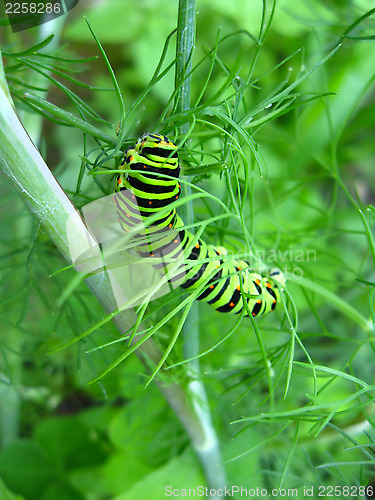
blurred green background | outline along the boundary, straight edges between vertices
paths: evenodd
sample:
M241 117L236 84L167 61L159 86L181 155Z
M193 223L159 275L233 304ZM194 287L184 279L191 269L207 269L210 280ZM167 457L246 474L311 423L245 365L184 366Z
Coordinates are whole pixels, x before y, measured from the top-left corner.
M354 24L374 5L369 1L278 0L272 22L258 56L256 46L245 30L258 38L264 4L259 0L197 0L197 42L192 73L192 103L199 97L212 60L205 57L220 37L215 67L202 99L218 109L233 109L232 88L220 89L232 67L242 83L251 72L250 84L246 87L241 117L253 109L253 120L262 120L250 130L262 165L262 176L249 150L244 149L251 167L249 201L243 212L257 249L269 257L271 248L276 255L274 264L285 270L289 279L287 290L299 315L296 331L304 347L292 343L293 332L281 306L277 312L257 321L271 366L267 380L264 362L252 327L245 319L232 337L201 359L202 373L227 469L228 483L249 488L315 488L314 497L318 498L319 486L337 485L357 487L374 484L374 354L373 343L374 243L373 236L375 91L374 15ZM143 390L148 375L135 355L109 373L99 384L85 385L124 351L121 343L89 354L87 350L119 338L114 326L108 323L78 344L49 356L45 352L90 328L105 314L83 283L76 284L73 269L54 274L67 265L19 197L1 177L0 278L1 282L0 335L0 498L34 500L99 500L162 499L165 486L191 488L204 483L203 474L184 430L154 384ZM71 65L72 75L92 87L111 88L111 77L85 21L86 16L104 48L117 77L128 111L147 86L160 58L168 34L176 27L178 2L169 0L83 0L52 29L61 31L58 54L81 59L97 55L99 59ZM79 207L113 189L111 176L102 176L99 185L87 174L78 193L77 188L82 158L95 144L78 130L43 119L41 135L38 116L17 97L18 81L10 79L18 112L32 138L40 135L39 149L60 184ZM197 122L192 134L192 156L185 155L184 168L223 161L225 140L219 119L207 110L205 119L219 126L218 130ZM129 126L129 141L158 126L158 121L174 90L173 69L150 90ZM97 124L113 133L121 118L115 92L89 89L55 75L112 126ZM235 318L220 315L204 304L199 306L202 353L217 343L234 326ZM7 26L0 26L1 49L15 53L34 45L44 35L38 27L14 35ZM190 180L228 204L226 179L215 172L201 175L196 167ZM207 240L238 250L244 242L239 228L223 226L207 228ZM315 67L292 92L296 96L287 113L278 115L282 100L270 106L266 102ZM55 84L50 86L47 100L75 114L75 106ZM194 202L196 221L220 212L219 204ZM157 342L165 347L179 320L175 316L158 335ZM23 83L46 86L32 70L22 72ZM157 304L172 308L181 298L173 294ZM182 341L178 341L172 355L172 363L181 360ZM184 384L187 375L179 368L171 371L172 377ZM174 61L173 38L164 64ZM14 76L11 58L5 58L5 69ZM291 362L307 363L326 368L316 370ZM267 20L272 12L272 2L265 2ZM294 371L286 393L289 367ZM350 39L340 36L351 26ZM327 59L340 40L343 44Z

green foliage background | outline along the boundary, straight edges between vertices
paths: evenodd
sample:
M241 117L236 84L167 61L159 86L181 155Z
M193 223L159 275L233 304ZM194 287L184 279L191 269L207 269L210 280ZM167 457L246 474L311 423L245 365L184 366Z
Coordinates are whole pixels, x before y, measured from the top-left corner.
M373 233L374 174L374 15L359 20L372 6L370 1L278 0L273 20L257 56L257 46L245 30L258 38L263 9L263 2L197 0L197 44L192 66L202 61L192 73L192 103L198 98L211 67L208 53L220 38L213 73L202 97L203 114L193 110L187 119L197 118L188 147L182 153L183 165L192 182L236 210L228 190L236 178L248 198L241 214L257 251L275 251L276 265L286 269L289 321L281 305L277 313L256 320L269 364L265 360L250 321L245 319L231 337L201 358L202 372L227 468L228 483L250 488L297 488L326 485L373 485L374 348L373 341L374 246ZM153 383L143 390L148 374L134 355L106 375L99 383L86 386L124 352L123 342L90 353L86 352L119 338L114 326L109 322L77 344L49 356L46 352L97 324L105 314L72 269L56 273L67 265L8 183L1 181L1 207L0 426L0 498L34 500L164 498L164 487L192 488L205 482L185 431ZM119 83L127 112L150 82L168 35L176 26L178 4L169 0L113 0L87 4L83 1L65 18L60 44L62 54L82 58L100 54L83 16L88 18L111 63ZM40 150L61 185L78 207L112 190L111 175L91 176L94 142L77 130L44 120ZM74 65L63 64L63 70L86 84L85 88L56 75L112 126L94 120L96 126L113 135L121 116L115 92L87 88L113 86L103 58ZM150 91L128 124L129 143L146 131L176 127L183 119L158 121L173 92L174 74L172 69ZM245 92L238 121L248 113L249 121L239 124L252 135L259 164L244 141L239 145L248 162L249 186L243 189L246 165L227 144L225 132L231 128L218 112L232 114L240 89ZM236 319L201 305L200 311L201 353L212 348L232 329ZM30 68L18 74L11 57L4 57L18 111L28 131L34 127L35 116L22 99L23 83L45 86ZM204 238L237 251L246 243L242 225L218 220L207 228ZM15 35L2 26L2 50L17 53L35 44L39 36L37 28ZM151 305L151 325L181 301L179 292ZM197 223L223 213L218 202L194 202ZM47 99L66 111L77 112L65 93L52 84ZM154 338L164 349L178 323L178 313ZM183 365L169 371L172 379L184 384L188 379ZM168 363L182 361L182 342L179 338ZM299 78L301 82L286 100L276 96ZM173 41L164 62L164 68L174 59ZM82 164L86 169L81 186L78 181ZM271 13L271 2L265 2L267 19ZM252 67L250 84L243 86ZM231 176L220 172L225 165ZM349 38L341 38L350 26Z

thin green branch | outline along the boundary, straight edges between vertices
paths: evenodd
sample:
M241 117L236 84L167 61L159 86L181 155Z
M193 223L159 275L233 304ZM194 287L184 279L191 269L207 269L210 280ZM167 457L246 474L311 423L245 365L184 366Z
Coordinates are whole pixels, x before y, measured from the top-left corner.
M60 108L38 96L33 94L26 93L21 97L24 101L35 106L40 109L48 113L53 117L64 123L68 126L72 126L88 134L109 144L113 144L115 140L115 137L105 133L96 127Z
M188 386L191 396L194 411L204 430L205 435L200 445L196 443L195 448L204 469L208 486L216 490L225 488L225 472L222 462L219 444L212 422L209 406L203 383L199 378L200 373L199 356L199 320L197 303L193 303L183 327L182 335L184 340L184 357L192 360L187 363L187 370L193 379ZM179 0L176 53L175 104L175 112L179 114L190 110L191 102L191 81L192 59L195 42L195 27L196 7L195 0ZM192 201L184 205L183 217L186 225L192 225L194 221L194 215ZM190 124L186 121L180 127L180 135L188 139ZM184 187L185 196L191 196L191 187Z

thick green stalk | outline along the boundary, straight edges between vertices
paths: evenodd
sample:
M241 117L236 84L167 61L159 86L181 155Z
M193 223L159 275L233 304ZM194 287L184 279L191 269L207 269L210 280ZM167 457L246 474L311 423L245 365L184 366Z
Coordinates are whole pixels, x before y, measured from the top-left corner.
M175 86L180 89L176 95L176 112L178 113L190 109L191 93L191 78L192 58L195 42L195 17L196 13L195 0L179 0L179 6L177 35L176 54L176 71ZM189 359L199 355L199 330L198 326L199 316L196 302L192 307L189 315L185 323L182 335L185 341L184 350L185 357ZM192 225L194 221L193 203L190 201L181 207L181 212L184 220L187 225ZM199 362L196 360L189 364L190 371L197 376L199 375ZM192 194L190 185L184 184L182 189L185 198ZM188 131L189 127L189 123L184 123L180 128L180 133L183 137Z
M222 462L219 442L213 426L208 401L203 383L200 379L200 367L198 359L194 359L187 365L187 371L193 380L187 385L191 394L194 411L201 423L204 433L201 443L194 442L195 448L204 469L207 481L208 487L216 490L225 488L225 472ZM176 72L175 85L179 90L176 96L176 113L190 109L191 95L191 80L192 58L195 42L195 29L196 7L195 0L179 0L176 54ZM191 309L184 326L182 334L184 341L184 355L186 359L195 358L199 353L199 320L197 302ZM194 223L194 215L192 201L183 206L183 216L185 223L190 225ZM184 123L180 128L180 135L184 136L189 132L189 123ZM184 185L184 196L191 196L191 187Z
M190 109L191 91L191 80L192 56L195 44L195 25L196 9L195 0L180 0L179 3L177 36L176 55L176 75L175 82L176 88L180 85L179 91L176 98L177 113L183 111ZM180 132L183 134L187 132L189 127L188 123L181 125Z
M76 252L81 254L81 249L87 247L87 243L91 238L87 229L75 208L50 171L25 131L1 85L0 92L0 167L12 186L20 195L28 207L41 222L43 228L66 259L71 263L71 255ZM169 375L164 373L164 384L159 384L159 388L175 412L190 436L195 448L199 448L206 440L207 433L202 423L194 412L189 398L179 384L166 384L165 379ZM87 283L90 289L107 312L116 310L116 304L108 277L101 275L90 277ZM136 352L148 368L150 361L156 365L161 357L161 353L152 339L148 339ZM136 318L132 311L127 310L117 315L113 320L120 333L124 334L134 323Z

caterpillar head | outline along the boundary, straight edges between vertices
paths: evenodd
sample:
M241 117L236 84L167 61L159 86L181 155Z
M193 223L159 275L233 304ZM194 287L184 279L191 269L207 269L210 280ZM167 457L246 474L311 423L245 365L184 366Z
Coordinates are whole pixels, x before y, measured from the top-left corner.
M151 160L155 159L155 157L170 159L171 158L177 158L177 146L166 137L167 136L156 134L146 134L139 139L135 145L135 149L140 155L150 159Z
M286 279L284 275L279 268L273 268L269 273L269 275L270 277L275 279L276 280L282 285L284 286L286 281Z

